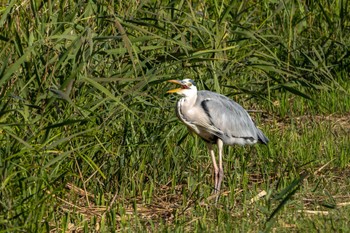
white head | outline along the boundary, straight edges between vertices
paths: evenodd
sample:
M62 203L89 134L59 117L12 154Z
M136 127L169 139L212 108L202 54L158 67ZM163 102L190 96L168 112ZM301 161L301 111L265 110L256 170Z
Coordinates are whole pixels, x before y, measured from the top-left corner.
M181 85L181 88L179 88L167 91L167 93L176 93L183 96L188 97L192 96L197 94L197 88L194 81L190 79L185 79L181 80L169 80L169 82Z

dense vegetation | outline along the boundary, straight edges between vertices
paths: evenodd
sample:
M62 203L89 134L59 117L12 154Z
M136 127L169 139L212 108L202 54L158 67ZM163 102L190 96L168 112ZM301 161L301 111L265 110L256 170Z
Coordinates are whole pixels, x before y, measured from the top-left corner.
M22 231L26 232L49 231L156 231L228 231L251 232L275 230L279 231L348 231L350 227L349 195L350 113L350 4L348 0L292 1L151 1L72 1L12 0L0 4L0 231ZM193 78L200 89L207 89L225 94L243 105L270 139L269 147L262 146L225 148L225 176L223 192L218 205L213 205L211 163L202 140L188 134L187 129L175 118L174 107L177 97L165 94L172 86L164 81L185 78Z

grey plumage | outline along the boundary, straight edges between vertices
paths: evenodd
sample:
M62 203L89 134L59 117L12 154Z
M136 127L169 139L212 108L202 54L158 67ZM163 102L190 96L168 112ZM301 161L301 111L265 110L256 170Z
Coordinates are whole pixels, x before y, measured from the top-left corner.
M183 96L177 103L176 108L176 112L179 119L187 126L189 130L194 132L207 142L208 148L213 161L215 181L215 193L220 192L221 183L223 178L222 151L223 144L232 145L236 144L240 145L260 143L267 144L269 140L260 129L258 129L246 110L237 103L223 95L208 91L198 91L193 81L188 78L183 80L169 80L173 83L180 84L181 88L168 91L168 93L177 93ZM212 144L217 144L219 153L219 166L217 166Z
M220 138L225 144L229 145L240 144L238 145L253 144L259 141L260 142L265 144L269 143L267 137L258 129L245 109L232 100L220 94L208 91L197 91L197 98L193 106L193 110L199 113L188 119L181 113L181 107L177 103L177 116L186 124L194 125L205 128L213 137ZM201 137L206 141L213 143L217 141L210 140L199 135ZM206 117L206 120L201 118ZM183 115L181 118L180 115ZM192 129L190 125L191 131Z

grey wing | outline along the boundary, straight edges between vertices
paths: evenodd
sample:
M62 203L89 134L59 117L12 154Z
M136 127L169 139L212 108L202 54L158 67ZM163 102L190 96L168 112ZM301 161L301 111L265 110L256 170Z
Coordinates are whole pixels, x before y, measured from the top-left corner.
M267 137L258 129L245 109L235 102L227 97L213 92L205 91L198 91L197 102L207 115L209 120L210 121L205 122L205 127L213 134L222 139L225 144L233 145L234 144L253 144L259 141L266 144L268 141Z

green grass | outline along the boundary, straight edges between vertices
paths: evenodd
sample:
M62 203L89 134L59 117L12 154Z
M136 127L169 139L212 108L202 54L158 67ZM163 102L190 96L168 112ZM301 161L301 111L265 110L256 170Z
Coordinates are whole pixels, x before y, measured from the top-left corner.
M349 193L350 140L349 23L349 1L242 1L207 1L203 3L193 3L189 1L126 1L112 2L32 1L0 3L0 141L0 232L64 232L68 231L87 232L135 231L198 232L226 231L231 232L317 232L345 232L350 230ZM212 166L204 142L188 133L187 128L176 119L174 108L177 97L165 93L172 86L164 81L185 78L194 78L199 88L223 93L241 104L250 111L253 118L270 139L269 146L258 145L251 147L225 147L223 192L218 204L214 204Z

